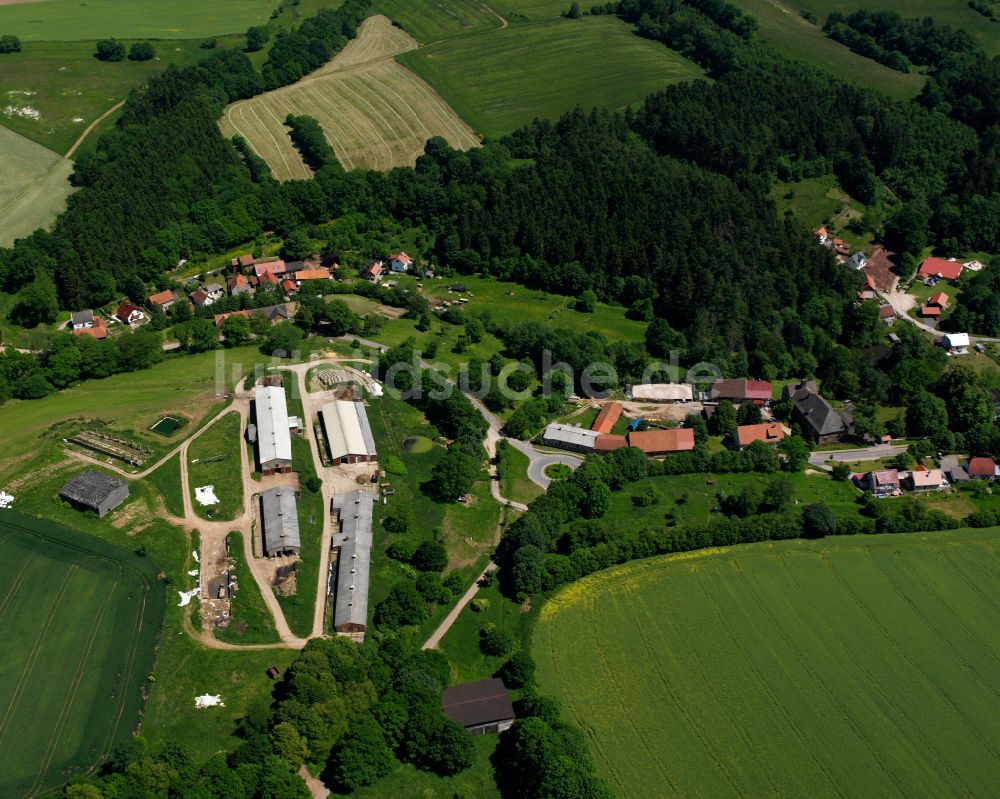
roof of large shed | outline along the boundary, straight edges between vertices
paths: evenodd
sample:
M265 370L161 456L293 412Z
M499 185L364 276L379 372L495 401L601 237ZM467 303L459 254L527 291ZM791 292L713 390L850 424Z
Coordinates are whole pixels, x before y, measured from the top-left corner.
M264 534L265 548L268 553L293 548L297 549L301 547L301 541L297 511L297 505L294 491L286 486L263 491L261 495L262 521Z
M373 435L369 424L364 403L341 400L337 400L325 404L322 408L323 425L330 449L331 458L335 460L348 455L364 455L373 456L377 454Z
M372 492L359 491L334 495L331 507L339 511L341 530L333 536L332 546L340 546L336 597L334 612L334 627L350 623L367 625L370 562L372 543L372 516L375 496Z
M102 472L87 470L74 477L63 485L60 491L60 495L75 502L95 507L115 491L128 484L125 481Z
M633 431L628 434L627 438L630 446L639 448L648 454L652 454L693 450L695 446L694 430L690 428L677 428L665 430Z
M623 406L617 402L611 402L604 405L600 410L590 430L603 434L609 433L623 412Z
M645 400L654 401L691 401L694 397L692 384L684 383L659 383L655 384L639 384L631 386L631 394L633 399L641 401Z
M508 691L502 680L497 678L483 680L452 686L445 689L442 696L442 705L445 715L465 727L469 727L512 719L515 715Z
M292 460L291 440L288 425L287 403L283 386L265 386L256 388L255 395L256 420L258 432L258 451L261 464L276 460Z
M549 440L572 445L593 448L600 433L582 428L558 423L551 423L544 429L543 440Z

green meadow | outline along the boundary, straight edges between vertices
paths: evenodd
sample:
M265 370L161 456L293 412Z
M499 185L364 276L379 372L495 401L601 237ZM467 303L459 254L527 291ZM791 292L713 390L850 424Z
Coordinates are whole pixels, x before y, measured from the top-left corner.
M220 520L230 520L239 515L243 507L243 486L241 469L240 450L243 445L242 432L239 413L232 412L222 417L191 443L188 449L188 476L192 507L201 518ZM194 488L209 485L214 486L215 493L219 501L217 505L203 506L195 500Z
M375 0L372 12L384 14L423 44L428 44L443 38L451 38L458 35L488 31L500 27L500 21L487 5L476 0L421 0L417 2L410 0Z
M564 702L569 718L585 731L598 768L621 797L748 796L989 796L1000 776L1000 750L994 736L1000 701L994 678L1000 664L1000 607L993 594L1000 572L1000 531L987 530L755 544L638 561L598 573L564 589L543 605L531 640L541 687Z
M0 217L4 222L0 226L0 246L9 246L17 239L28 235L36 229L50 225L65 207L66 199L73 190L68 180L73 164L57 154L13 131L0 127ZM4 80L0 72L0 84Z
M613 17L593 17L573 21L557 19L514 25L485 36L455 38L400 55L397 59L431 84L472 127L485 136L507 133L537 118L555 118L575 107L622 109L675 82L694 79L703 74L696 65L662 45L637 37L629 26Z
M267 0L215 0L209 3L198 0L170 0L166 2L136 2L132 0L90 0L84 4L76 0L38 0L40 1L0 5L0 30L19 36L23 41L100 39L110 37L122 39L177 39L216 36L245 30L250 26L265 23L276 4Z

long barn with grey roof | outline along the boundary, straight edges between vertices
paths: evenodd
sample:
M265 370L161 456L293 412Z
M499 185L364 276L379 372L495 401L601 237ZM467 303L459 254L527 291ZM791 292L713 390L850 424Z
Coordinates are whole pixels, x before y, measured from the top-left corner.
M257 436L258 459L262 475L291 472L292 452L285 392L283 386L261 386L254 391L254 406Z
M99 517L103 517L112 510L120 505L129 495L128 482L96 470L86 470L62 485L59 496L80 508L96 512Z
M331 505L331 512L339 519L339 531L334 533L330 549L337 553L336 582L333 627L336 633L360 642L364 640L368 617L369 576L373 538L372 520L375 497L373 493L361 490L334 495Z
M289 555L298 555L301 545L301 541L295 493L291 488L280 487L263 491L260 498L262 528L265 554L269 557Z

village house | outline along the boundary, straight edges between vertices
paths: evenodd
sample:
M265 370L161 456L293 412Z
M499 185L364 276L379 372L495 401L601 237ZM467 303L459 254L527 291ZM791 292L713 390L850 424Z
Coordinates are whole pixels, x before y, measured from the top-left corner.
M867 273L864 277L864 281L863 288L857 292L858 299L863 301L875 299L878 296L876 283L873 276Z
M393 273L403 273L407 271L414 261L404 252L400 251L399 253L394 254L389 257L390 269Z
M609 434L623 412L623 408L621 404L617 402L611 402L602 406L591 428L591 430L600 434Z
M70 324L73 331L88 329L93 328L95 321L95 317L92 310L84 310L71 313Z
M379 282L383 276L383 263L380 261L374 261L362 271L361 277L373 283Z
M949 355L959 355L966 354L971 343L968 333L948 333L940 341L941 346L948 351Z
M832 241L832 248L836 255L846 256L850 255L850 245L838 238L834 238Z
M714 382L709 393L710 399L717 402L726 400L738 404L749 402L758 405L769 405L772 398L772 387L768 381L743 379L719 379Z
M277 287L280 283L280 279L272 272L266 272L256 279L258 287Z
M231 260L231 266L234 271L251 269L254 265L255 261L253 254L243 254Z
M149 304L151 308L158 308L165 313L179 299L177 294L172 290L164 290L148 297Z
M203 288L199 288L190 294L189 298L192 304L198 307L206 307L212 305L214 301Z
M121 323L129 326L134 327L142 323L146 318L144 313L139 307L128 301L124 301L119 306L115 316Z
M281 282L281 288L288 297L298 292L298 286L294 280L286 278Z
M867 259L865 255L862 251L857 251L847 260L846 265L858 271L863 270L867 263Z
M915 469L909 473L903 481L905 486L911 491L918 492L940 490L950 487L948 481L943 470L939 469L931 469L917 470Z
M233 277L227 279L227 286L230 296L238 296L242 294L251 293L253 290L249 280L243 274L238 274Z
M956 281L960 275L963 269L963 265L958 262L935 257L928 257L922 263L918 271L918 277L922 278L926 281L936 282L938 280Z
M829 234L825 226L822 226L815 231L815 235L821 245L826 245L829 238Z
M793 404L792 420L799 424L804 435L818 445L835 443L847 434L848 426L841 414L824 398L820 395L816 382L811 380L803 380L798 383L785 386L782 393L783 400L790 400Z
M785 437L785 430L779 422L764 423L738 426L733 436L734 443L737 449L741 449L755 441L761 441L768 444L779 443Z
M980 480L990 480L998 476L998 470L995 461L989 457L971 457L966 465L966 471L971 479Z
M225 294L225 290L222 284L215 282L214 282L203 285L202 289L213 302L222 298Z
M266 275L271 275L277 277L285 274L286 270L286 266L284 261L279 259L262 262L255 262L253 266L253 273L259 280Z
M875 496L880 498L890 496L896 496L900 494L900 481L898 471L893 469L872 471L863 476L860 482L862 488L869 491Z
M108 334L107 326L105 320L101 317L88 310L89 311L74 312L71 316L71 329L74 336L88 336L100 340L107 338Z
M324 267L317 267L319 268L304 269L297 272L295 278L300 283L312 280L330 280L332 277L330 270Z
M892 325L897 317L894 309L892 306L887 304L879 307L879 317L882 322L888 325Z

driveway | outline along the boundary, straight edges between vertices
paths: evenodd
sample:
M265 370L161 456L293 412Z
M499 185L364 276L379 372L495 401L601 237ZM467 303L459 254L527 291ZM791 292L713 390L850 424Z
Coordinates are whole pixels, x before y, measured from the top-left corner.
M820 451L811 453L809 459L810 467L830 471L827 461L842 462L850 462L876 460L893 457L907 451L908 445L900 445L883 444L870 447L844 450Z

